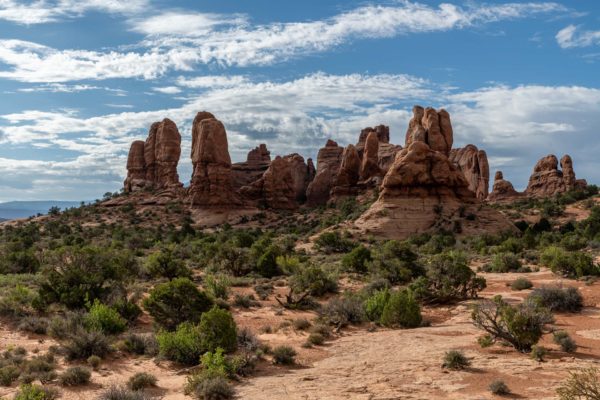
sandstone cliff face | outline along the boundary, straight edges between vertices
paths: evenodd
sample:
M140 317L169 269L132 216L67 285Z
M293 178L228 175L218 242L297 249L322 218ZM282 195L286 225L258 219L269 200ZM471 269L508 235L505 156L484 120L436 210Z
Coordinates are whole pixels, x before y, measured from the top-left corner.
M484 200L488 197L489 191L489 166L487 156L484 150L480 150L475 146L470 144L462 148L456 149L452 149L450 153L450 160L456 164L463 173L469 185L469 189L474 192L479 200Z
M330 192L334 185L341 164L342 154L344 149L332 140L328 140L325 147L321 148L318 153L317 160L317 169L315 177L308 187L307 192L307 204L312 206L326 204L330 197Z
M270 152L268 150L266 144L261 144L249 152L247 156L247 161L233 164L232 166L233 180L233 185L235 189L237 189L250 184L260 178L268 168L271 162Z
M561 160L561 165L562 171L558 169L558 158L554 155L549 155L544 157L537 162L531 175L529 181L525 194L532 197L548 197L563 193L576 188L576 187L585 185L584 181L577 182L571 157L566 154Z
M175 123L169 119L165 119L161 122L152 123L146 142L138 141L133 142L128 157L128 174L124 186L125 192L132 192L144 189L162 189L182 186L177 171L177 167L181 153L181 137Z
M493 202L508 202L516 200L523 196L523 194L516 191L513 186L512 183L504 179L502 171L497 171L495 174L494 183L492 192L488 195L488 201Z
M338 197L342 196L355 195L357 191L357 185L359 178L359 173L361 165L361 161L357 150L354 145L350 144L344 150L342 154L342 159L338 173L335 179L334 186L331 192L331 197Z
M241 204L232 186L231 160L229 153L227 137L225 128L219 120L212 118L196 120L192 130L193 135L192 142L194 146L192 150L193 173L189 191L193 205L206 206L219 206L228 207Z
M295 199L298 202L304 202L306 199L306 193L309 185L314 178L315 174L314 167L311 159L308 159L308 163L306 163L303 157L296 153L284 156L283 158L290 166L292 181L292 185L294 189Z
M384 177L379 198L354 224L361 233L391 238L405 238L416 233L441 229L450 230L458 233L477 234L490 231L515 230L514 226L500 213L488 207L482 207L474 192L469 189L469 184L464 174L449 157L453 139L453 133L449 115L443 110L438 112L431 108L424 109L418 106L413 109L414 115L407 132L405 148L398 152L392 165Z
M278 156L270 164L268 168L261 178L247 186L241 187L240 192L244 198L250 201L254 201L259 205L274 209L293 209L297 207L296 198L296 194L292 172L292 164Z
M379 167L379 138L376 131L371 131L367 137L365 144L362 161L360 169L360 178L363 182L381 175L381 171ZM388 135L389 137L389 130Z

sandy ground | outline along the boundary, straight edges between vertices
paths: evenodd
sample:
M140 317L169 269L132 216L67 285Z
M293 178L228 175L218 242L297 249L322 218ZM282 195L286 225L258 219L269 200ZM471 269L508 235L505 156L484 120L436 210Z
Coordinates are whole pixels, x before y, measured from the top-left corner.
M582 282L561 279L545 270L536 273L520 274L483 274L489 283L483 297L502 294L507 300L517 302L527 295L528 291L514 292L506 285L519 276L526 276L537 286L556 284L578 286L584 295L586 307L582 313L556 315L556 326L569 332L580 347L575 354L562 353L551 341L551 334L544 337L542 344L551 350L546 362L540 363L509 348L498 345L482 350L475 341L482 334L470 322L469 302L453 306L426 309L424 313L432 326L410 330L394 330L380 329L370 332L367 325L343 330L338 336L324 345L308 349L301 347L308 334L288 326L296 318L315 319L315 313L284 310L277 306L272 296L259 307L248 309L233 308L239 327L247 327L272 346L283 344L292 345L298 352L296 367L277 367L266 361L259 365L255 375L235 384L239 399L299 399L303 400L352 399L386 400L397 399L493 399L487 387L495 379L503 379L514 394L508 398L529 399L555 399L555 390L571 369L599 364L600 357L600 282L587 286ZM157 363L152 359L131 356L117 352L93 372L91 384L78 389L60 388L63 399L92 399L111 384L122 383L137 372L150 372L158 377L158 386L151 394L164 399L184 399L182 389L187 377L178 367L166 362ZM42 353L55 343L52 339L16 332L5 322L0 324L0 351L22 345L32 354L36 351ZM471 359L472 367L464 371L447 371L441 368L443 354L450 349L460 349ZM17 389L0 387L0 397L11 397ZM152 327L144 317L136 330L147 331ZM252 293L252 288L235 288L236 293ZM283 294L286 288L276 287L276 293ZM268 325L271 333L262 333ZM59 372L66 367L61 363Z

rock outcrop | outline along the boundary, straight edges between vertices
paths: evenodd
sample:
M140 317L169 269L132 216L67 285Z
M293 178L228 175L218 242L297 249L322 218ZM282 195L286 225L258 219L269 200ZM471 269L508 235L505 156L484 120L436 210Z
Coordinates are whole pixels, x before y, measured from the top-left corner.
M233 189L232 181L231 160L228 148L227 136L224 125L218 120L214 118L204 118L199 117L195 118L192 130L192 154L193 171L190 188L191 204L201 206L212 206L229 207L240 204L239 198Z
M524 196L523 194L516 191L513 186L512 183L504 179L502 171L497 171L495 174L494 182L492 191L489 195L487 200L490 202L510 202L518 199Z
M456 164L463 173L469 185L469 189L474 192L479 200L484 200L488 197L489 191L489 166L487 156L485 150L480 150L475 146L470 144L462 148L456 149L452 149L450 153L450 160Z
M257 180L263 175L268 168L271 162L270 152L268 150L266 144L261 144L248 153L246 162L236 163L232 165L233 181L233 185L236 190L244 186L248 185Z
M249 185L241 188L240 192L245 199L252 201L256 201L258 205L274 209L293 209L297 207L296 194L292 172L292 164L278 156L270 163L268 168L261 178Z
M379 138L376 131L371 131L367 137L365 144L360 171L360 180L365 181L370 180L368 179L379 177L381 174L381 170L379 166ZM389 137L389 130L388 135Z
M316 175L308 187L307 192L307 204L312 206L326 204L330 197L330 193L335 183L340 167L344 148L340 147L334 140L328 140L325 146L319 150L317 158L317 166Z
M308 159L308 163L306 163L303 157L296 153L284 156L283 158L290 166L292 181L292 185L294 189L295 199L298 202L302 202L306 201L306 193L309 185L314 178L315 174L314 167L311 159Z
M538 198L549 197L586 185L585 181L577 181L573 167L573 163L571 157L567 155L563 156L560 163L562 171L558 169L559 161L555 155L547 155L538 161L534 167L533 173L530 177L529 182L525 194L529 196Z
M357 150L354 145L350 144L344 150L342 154L342 159L338 173L335 179L335 182L331 192L331 196L337 198L343 196L355 195L357 191L357 185L359 178L359 174L361 166L361 161Z
M124 191L131 192L147 189L156 190L168 188L181 187L177 171L177 167L181 153L181 136L175 123L166 117L163 121L152 123L148 137L145 142L139 141L132 142L127 164L128 174L124 184Z
M362 233L391 238L406 238L412 234L443 229L458 233L475 234L491 231L514 230L514 226L500 213L481 204L474 192L469 189L469 184L462 171L449 158L453 137L449 114L443 110L438 112L431 108L424 109L417 105L413 110L415 115L410 122L406 137L406 146L397 154L393 164L384 177L379 198L354 224Z

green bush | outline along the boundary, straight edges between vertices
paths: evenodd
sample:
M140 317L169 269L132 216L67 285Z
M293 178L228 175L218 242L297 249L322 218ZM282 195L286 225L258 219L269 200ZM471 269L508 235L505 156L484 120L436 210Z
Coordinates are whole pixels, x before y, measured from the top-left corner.
M446 352L443 359L442 367L453 370L461 370L466 368L470 366L471 364L470 360L460 351L456 350L451 350Z
M320 249L327 253L345 253L351 251L354 246L352 241L342 237L342 235L337 231L328 231L330 232L325 232L318 236L314 244Z
M281 272L278 266L277 262L277 258L282 255L282 251L278 246L274 245L270 245L265 251L258 259L256 265L258 273L262 276L266 278L270 278L280 274Z
M93 355L87 358L87 364L94 369L98 369L101 364L102 360L100 357Z
M512 253L506 252L502 252L494 255L490 264L484 269L488 272L493 272L502 273L518 271L521 269L522 265L519 257Z
M504 301L499 295L490 300L485 300L475 305L472 314L472 319L475 326L485 331L495 340L499 340L509 344L519 351L524 352L530 352L533 345L537 344L543 334L547 324L551 323L553 319L552 315L549 310L531 302L526 302L513 306Z
M0 385L5 386L9 386L18 379L21 374L20 370L17 366L13 365L7 365L0 368Z
M570 336L566 331L555 331L553 334L553 339L554 343L560 346L561 350L568 353L572 353L576 351L578 346L574 340Z
M312 345L321 345L325 342L325 338L322 334L318 333L310 333L306 341Z
M350 324L359 324L365 320L365 315L361 299L356 296L350 295L346 295L333 298L322 308L322 314L329 323L341 327Z
M367 272L368 263L372 260L371 251L363 245L358 245L349 253L345 255L342 259L342 266L346 271L359 273L363 273Z
M159 332L156 336L159 350L159 355L164 358L169 360L188 365L196 365L199 361L201 356L206 350L202 343L202 336L198 327L188 322L184 322L178 326L174 332L164 331Z
M383 326L392 327L398 326L402 328L414 328L421 325L422 319L420 307L413 295L409 290L403 290L392 293L389 298L383 309L380 321Z
M33 316L28 316L21 319L17 328L22 331L38 334L46 334L48 328L49 322L48 318Z
M532 347L530 355L532 359L539 362L543 362L545 357L547 353L547 349L542 346L536 345L532 346Z
M116 334L125 331L127 324L126 320L122 318L116 310L108 306L103 304L97 299L96 299L85 318L85 324L88 329L93 330L97 330L109 334Z
M98 396L98 400L151 400L154 398L141 391L134 391L125 387L112 385Z
M553 272L561 274L564 276L574 278L579 278L583 276L595 275L600 275L600 268L593 264L593 260L591 256L585 253L579 252L569 252L559 247L554 246L550 246L543 251L540 257L541 264L548 266Z
M419 278L409 286L417 299L426 303L435 303L440 304L449 303L469 298L477 297L478 292L482 290L486 287L485 279L477 276L468 265L468 261L466 257L462 252L452 251L436 255L430 258L426 268L426 276Z
M18 284L14 287L6 289L4 293L0 295L0 316L20 317L29 315L34 313L37 303L39 303L39 295L34 291L20 284Z
M196 382L191 393L199 400L224 400L233 399L235 392L231 384L227 380L227 379L220 376L206 376Z
M128 388L134 391L136 391L156 386L157 379L154 375L144 372L139 372L129 378L127 385Z
M70 367L66 370L60 375L59 380L60 384L64 386L80 386L89 383L91 376L91 372L88 368L77 366L73 366L75 367Z
M311 295L316 296L322 296L327 293L335 293L337 290L337 281L327 274L319 267L315 265L310 265L300 269L290 278L290 286L295 293L302 293L307 292Z
M409 283L412 279L424 274L424 269L418 262L418 256L407 242L399 242L394 240L390 240L374 248L372 255L373 260L369 265L370 272L376 276L386 279L392 284Z
M274 348L272 353L273 355L273 361L275 364L290 365L295 363L295 358L297 353L292 347L283 345L282 346L278 346Z
M148 256L145 263L146 269L151 276L156 277L163 277L171 280L178 277L191 277L191 270L185 265L184 261L175 255L172 249L164 248Z
M383 313L383 311L390 298L390 292L386 287L386 289L378 291L372 294L364 303L365 313L367 317L370 321L379 322Z
M101 331L87 331L80 329L71 335L69 339L64 345L66 355L69 360L82 359L86 359L93 355L103 358L105 356L112 350L108 339Z
M229 289L231 285L231 281L228 276L224 275L208 275L204 277L204 285L208 293L209 293L215 298L226 300L229 296Z
M57 390L52 388L48 388L40 385L24 384L23 386L22 384L12 400L53 400L58 398L59 394Z
M535 303L552 311L561 312L579 312L583 307L583 297L577 288L571 287L564 288L560 287L541 287L533 290L528 296L527 300Z
M211 308L212 302L206 294L198 289L188 278L177 278L173 280L159 285L150 291L149 295L143 302L144 307L156 321L160 325L166 329L171 330L175 329L178 325L184 322L191 322L195 323L199 321L202 314Z
M511 283L511 289L519 291L529 289L533 287L533 283L529 280L526 278L520 277Z
M230 312L216 307L214 307L202 315L199 326L199 330L201 337L202 345L205 351L214 351L219 347L223 349L227 352L232 352L236 350L237 346L237 327Z

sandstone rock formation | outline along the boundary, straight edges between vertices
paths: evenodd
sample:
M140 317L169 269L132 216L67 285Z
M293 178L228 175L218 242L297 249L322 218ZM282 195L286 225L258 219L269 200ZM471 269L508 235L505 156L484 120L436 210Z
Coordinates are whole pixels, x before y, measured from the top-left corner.
M307 204L312 206L326 204L330 197L330 192L334 185L341 164L342 154L344 149L332 140L328 140L325 146L319 150L317 158L317 170L314 178L308 187L307 192Z
M441 152L447 155L449 155L453 142L453 132L449 114L444 110L437 111L430 107L425 109L416 105L413 109L413 117L410 122L406 135L406 148L415 141L425 142L430 146L432 150Z
M549 197L575 189L577 187L581 187L586 185L585 181L577 181L573 167L573 163L571 157L567 155L563 156L560 163L562 171L558 169L558 158L554 155L549 155L544 157L537 162L531 175L529 181L525 194L532 197Z
M335 179L334 186L330 194L334 197L346 196L351 195L355 195L357 190L357 185L359 178L359 174L361 166L361 161L357 150L354 145L350 144L344 150L342 154L342 159L338 173Z
M375 132L378 139L379 143L389 143L390 137L389 126L381 125L373 127L368 127L362 130L359 136L359 140L356 146L358 152L360 157L362 157L367 138L371 132Z
M308 163L306 163L303 157L296 153L284 156L283 159L290 165L292 181L292 185L294 189L295 196L295 200L299 202L304 202L306 199L306 194L308 186L314 178L315 175L314 166L311 159L308 159Z
M491 202L508 202L516 200L524 195L516 191L513 186L511 182L504 180L502 171L497 171L495 174L494 182L492 191L489 195L487 199Z
M156 122L151 125L148 137L145 142L139 141L132 142L127 164L128 174L124 184L124 190L129 193L143 189L162 189L182 186L177 171L177 167L181 153L181 137L175 123L166 117L162 122Z
M277 156L270 164L266 172L258 180L247 186L242 187L240 191L243 196L249 200L253 200L258 201L258 204L265 207L276 209L293 209L297 207L296 198L296 191L294 187L294 182L292 174L292 164L281 157Z
M363 181L380 176L381 172L379 165L379 138L376 131L371 131L367 137L365 144L360 171L360 179ZM388 132L388 138L389 136L389 130Z
M233 180L233 185L236 190L244 186L248 185L257 180L263 175L268 168L271 162L270 152L268 150L266 144L261 144L249 152L247 156L247 161L233 164L232 166Z
M384 177L379 198L354 224L363 234L371 234L391 238L405 238L412 234L443 229L458 233L475 234L491 231L514 230L514 226L500 213L488 207L483 207L473 191L469 190L469 184L462 171L449 158L453 137L449 115L443 110L438 112L430 108L425 109L416 106L406 137L406 146L397 154L393 164Z
M214 118L206 118L200 113L195 119L192 131L192 155L193 171L190 190L191 201L193 205L206 206L220 206L227 207L241 204L233 188L232 183L231 160L228 149L228 143L225 128L221 122Z
M487 156L484 150L480 150L475 146L470 144L462 148L456 149L452 149L450 153L450 160L456 164L463 173L469 185L469 189L473 191L479 200L484 200L488 197L489 189L489 166Z

